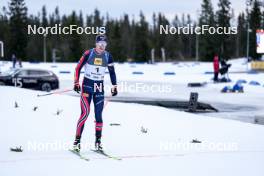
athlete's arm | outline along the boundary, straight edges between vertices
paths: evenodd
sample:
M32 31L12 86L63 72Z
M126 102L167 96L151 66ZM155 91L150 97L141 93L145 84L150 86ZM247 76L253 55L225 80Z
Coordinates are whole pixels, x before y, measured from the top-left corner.
M88 59L89 58L90 50L86 50L88 51L85 51L83 55L80 59L75 69L74 80L74 84L79 84L79 79L81 70L83 66L84 66Z
M108 68L111 81L112 85L116 86L117 84L115 71L113 58L111 54L109 54L108 63Z

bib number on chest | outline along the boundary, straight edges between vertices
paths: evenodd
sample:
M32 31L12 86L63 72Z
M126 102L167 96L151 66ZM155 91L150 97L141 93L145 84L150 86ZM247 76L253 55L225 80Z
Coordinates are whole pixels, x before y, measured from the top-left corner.
M105 71L106 68L101 66L91 65L87 65L86 69L85 70L85 76L89 78L89 79L96 80L102 80L104 79Z

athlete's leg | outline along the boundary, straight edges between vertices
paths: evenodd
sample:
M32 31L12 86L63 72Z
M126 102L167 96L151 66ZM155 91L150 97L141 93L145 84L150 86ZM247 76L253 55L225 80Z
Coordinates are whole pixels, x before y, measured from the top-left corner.
M95 112L95 129L96 143L99 143L100 145L101 141L102 132L103 124L102 113L104 106L104 94L103 92L101 93L97 93L93 95L93 99Z
M81 112L81 114L77 124L76 135L76 137L81 138L81 137L83 130L86 119L87 120L90 110L90 105L92 97L93 96L87 93L82 93L80 100Z

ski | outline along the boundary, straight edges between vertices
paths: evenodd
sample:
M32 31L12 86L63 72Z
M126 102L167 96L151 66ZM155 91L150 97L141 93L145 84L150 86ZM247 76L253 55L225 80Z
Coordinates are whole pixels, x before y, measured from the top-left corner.
M91 149L91 151L96 152L94 153L100 154L108 158L116 160L121 160L123 159L115 156L113 156L109 154L105 153L105 151L101 150L97 150Z
M86 161L90 161L90 159L81 154L81 153L74 150L73 149L69 149L69 151L77 156L81 159Z

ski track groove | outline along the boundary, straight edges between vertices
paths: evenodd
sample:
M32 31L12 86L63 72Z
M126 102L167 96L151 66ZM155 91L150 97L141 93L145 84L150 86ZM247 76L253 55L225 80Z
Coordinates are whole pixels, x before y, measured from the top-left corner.
M193 155L209 154L213 155L214 154L220 154L218 153L227 154L232 154L251 153L264 153L264 150L254 151L249 151L229 151L211 152L192 152L186 153L158 154L140 155L116 155L114 156L123 159L144 158L149 158L176 157L181 157ZM69 156L56 156L52 157L42 156L40 157L35 157L29 158L31 157L16 159L4 160L0 160L0 163L12 163L24 161L34 161L51 160L66 160L64 159L73 160L77 160L81 158L77 158ZM90 161L95 160L113 160L113 158L111 158L104 156L100 156L96 157L89 157Z

